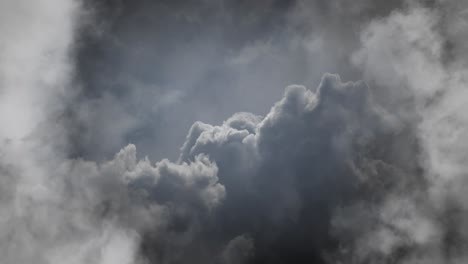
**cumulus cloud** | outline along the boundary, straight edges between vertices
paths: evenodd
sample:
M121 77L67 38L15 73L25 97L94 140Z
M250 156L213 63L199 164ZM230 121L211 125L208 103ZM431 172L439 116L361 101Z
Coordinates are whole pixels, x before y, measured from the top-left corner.
M279 263L284 261L305 259L321 261L326 248L331 249L333 243L328 231L332 209L337 205L354 196L363 175L358 170L365 170L356 158L361 155L365 158L380 158L366 153L371 144L387 134L389 138L401 125L395 118L373 103L367 85L363 83L342 83L337 75L325 75L316 93L301 86L291 86L287 88L283 98L273 106L269 113L263 118L247 113L236 114L218 127L201 123L194 124L181 151L180 161L189 161L201 153L206 153L215 161L219 168L218 176L221 182L226 188L226 198L215 216L222 234L242 235L247 232L252 238L255 245L255 261ZM273 253L272 248L282 248Z
M0 3L0 147L0 253L3 263L89 263L98 264L203 263L224 264L279 263L463 263L467 260L466 203L467 120L466 63L466 5L455 1L356 1L352 4L342 1L261 1L253 3L141 1L131 7L126 0L116 3L47 0L37 4L21 1ZM327 70L341 70L344 76L362 77L365 81L345 82L336 74L324 74L317 88L300 85L288 85L282 96L277 93L287 81L310 82ZM135 26L148 22L152 25L168 23L168 28L156 27L156 36L137 30ZM144 154L156 154L165 158L155 163ZM82 18L92 18L93 23L83 25ZM156 137L162 149L153 150ZM272 98L280 98L268 111ZM178 141L180 135L186 135L184 143ZM226 119L226 113L238 112ZM173 142L182 145L178 151Z
M129 145L116 154L113 160L100 164L78 160L68 161L63 167L64 175L68 175L64 183L62 199L66 205L75 205L75 215L80 216L89 216L99 230L107 222L122 229L131 231L137 235L138 240L133 240L134 247L139 245L139 240L146 232L150 233L154 243L162 243L166 249L151 248L151 254L157 256L171 253L170 249L183 248L197 232L200 219L209 214L223 199L225 195L225 187L218 183L216 165L203 156L196 156L193 162L177 164L164 160L152 165L147 159L137 160L135 146ZM163 255L165 261L169 262L169 256ZM140 253L134 248L133 254ZM129 263L133 263L135 259L131 258Z
M74 207L70 219L85 218L94 234L107 223L121 232L130 232L133 236L126 236L128 259L162 263L184 263L189 261L197 263L243 263L254 261L279 263L291 259L309 259L322 262L324 251L334 249L328 230L333 207L356 194L356 182L361 181L360 166L355 157L381 136L391 133L401 126L394 118L374 103L366 83L342 83L338 75L326 75L315 92L302 86L289 86L282 99L274 105L266 116L262 117L247 113L237 113L218 126L196 122L190 130L177 163L164 160L152 165L148 159L137 160L135 146L129 145L116 154L113 160L100 164L79 160L66 160L60 166L59 177L60 204ZM71 222L62 215L60 224Z

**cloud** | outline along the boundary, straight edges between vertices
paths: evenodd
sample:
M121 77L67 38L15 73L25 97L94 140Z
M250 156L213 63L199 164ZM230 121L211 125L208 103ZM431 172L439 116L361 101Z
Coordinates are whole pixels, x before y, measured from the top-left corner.
M161 243L163 248L151 248L151 254L156 257L167 257L166 261L170 260L171 248L182 248L186 243L190 243L198 228L200 218L206 217L213 209L221 203L225 195L225 189L217 180L217 167L204 156L196 156L193 162L176 164L163 160L153 165L146 159L137 161L135 146L129 145L116 154L113 160L100 164L78 160L68 162L65 166L63 174L67 175L62 198L64 205L76 205L77 215L91 217L96 223L96 228L109 221L112 225L137 233L139 238L149 233L153 243ZM134 240L134 246L139 245L138 240Z
M47 164L41 164L41 151L34 151L30 157L31 168L43 177L20 183L15 197L4 200L4 208L10 208L9 221L3 225L7 243L21 248L28 247L29 251L19 251L6 246L1 248L10 251L7 261L13 263L35 259L41 263L53 263L63 261L70 263L106 263L118 260L122 263L183 263L189 260L196 263L219 261L226 263L243 263L251 261L280 261L305 259L323 261L322 253L333 247L328 231L332 209L347 197L352 197L355 190L354 182L362 176L356 172L354 156L377 137L395 129L395 121L373 102L365 83L342 83L337 75L325 75L316 93L301 86L288 86L282 99L274 105L264 118L246 112L236 114L218 126L196 122L190 130L177 163L164 160L153 164L147 159L138 160L135 145L129 145L118 152L112 160L99 163L47 154ZM23 170L26 165L10 160L13 169ZM66 252L79 252L71 256ZM16 205L21 211L14 211ZM283 250L272 251L277 247Z
M1 184L0 207L0 253L3 263L94 263L98 264L115 263L130 264L143 263L139 256L142 232L147 229L158 230L158 225L171 236L174 219L191 227L199 212L208 212L218 205L224 197L224 187L216 182L217 166L201 155L189 164L174 164L165 159L154 166L146 160L137 161L135 147L130 145L117 154L110 162L99 162L68 158L76 155L70 153L68 133L73 130L67 112L68 104L74 105L78 88L73 81L75 39L77 31L82 27L77 21L83 14L81 2L48 0L36 4L25 1L1 1L0 6L0 94L0 120L2 127L0 134L0 178ZM111 117L115 112L118 117L120 107L114 108L113 97L95 103L87 102L89 113L80 105L81 117L88 115L100 122L106 122L109 129L104 132L110 141L118 141L111 133L118 133L119 126L131 126L126 122L117 124L109 122L108 118L112 118L115 123L123 120ZM190 236L190 228L181 239L175 230L173 236L183 244ZM165 194L160 189L173 190ZM93 109L105 110L96 114ZM149 195L156 193L160 196Z
M64 85L69 79L72 66L69 60L69 48L73 40L73 36L70 32L75 23L69 18L78 16L78 6L71 1L55 1L51 0L41 4L29 4L24 1L5 1L0 4L1 11L0 32L2 36L0 44L1 68L1 99L0 108L1 112L0 119L2 126L1 138L18 139L26 136L55 109L48 102L56 100L64 94ZM50 8L57 5L57 8Z
M154 165L147 160L137 160L135 146L129 145L116 154L113 160L98 165L94 162L79 160L64 160L59 163L51 163L45 168L36 164L36 172L47 169L43 178L28 182L21 181L17 183L14 195L4 194L2 201L3 214L2 221L2 244L1 248L5 263L29 262L33 260L39 263L134 263L138 260L140 240L145 233L150 231L166 247L183 247L197 231L198 219L208 215L225 197L225 189L217 180L217 167L204 156L196 156L193 162L176 164L163 160ZM6 173L2 177L10 187L14 187ZM13 176L23 177L24 171ZM14 168L20 164L9 165Z
M286 90L283 98L273 106L269 113L263 118L247 113L236 114L219 126L197 123L193 125L181 150L180 161L190 161L200 154L207 154L219 167L218 175L220 182L226 189L226 198L215 214L217 230L221 234L241 235L245 233L251 236L255 245L255 261L268 261L276 263L293 259L304 259L322 261L322 255L327 247L332 248L328 230L333 208L347 199L354 197L361 176L355 168L360 166L354 158L382 136L396 132L399 124L373 102L367 86L363 83L342 83L337 75L325 75L316 93L301 86L290 86ZM270 250L277 247L282 249L276 252ZM379 158L368 155L363 154L368 158Z
M87 2L49 0L38 5L18 1L0 3L0 43L0 120L4 128L0 132L0 254L4 263L115 263L130 264L169 263L382 263L460 263L466 261L466 210L467 112L465 40L466 6L455 1L358 1L351 5L342 1L230 3L226 2L179 3L163 1L130 6L126 0L115 6L98 1L99 9ZM276 92L295 78L301 83L311 82L327 69L343 69L343 76L363 76L365 81L343 83L338 75L324 74L316 90L300 85L288 85L282 97ZM145 156L149 151L167 157L166 149L171 149L192 122L176 161L165 158L155 163ZM106 14L103 27L78 22L88 11ZM156 27L157 37L135 29L148 21L153 26L167 23L170 27ZM267 111L267 106L276 95L280 100ZM154 150L153 140L159 141L161 148ZM236 113L222 122L227 112ZM351 30L344 27L350 21Z
M393 13L384 19L371 22L361 36L362 46L354 56L354 62L364 70L366 78L377 87L377 94L385 94L386 98L390 98L386 107L399 116L413 121L419 148L415 161L422 169L414 174L392 175L396 184L384 191L382 199L376 200L365 199L349 208L339 212L336 219L337 236L352 238L343 244L344 259L351 259L351 263L375 262L422 263L454 263L466 261L466 239L464 223L465 215L465 199L460 190L465 188L465 153L466 145L462 139L466 133L467 126L464 108L466 98L464 88L466 84L466 70L461 65L465 59L464 55L450 56L462 45L459 38L450 35L445 29L459 26L464 19L459 15L455 15L456 20L445 15L457 4L450 2L437 2L437 9L414 3L404 10ZM362 229L357 223L368 223ZM351 231L350 236L346 235L346 230Z
M245 263L252 257L251 255L254 248L252 239L247 236L242 235L237 237L236 237L229 242L222 253L222 257L223 263L230 264Z
M69 133L77 156L82 156L92 159L108 159L125 144L136 143L140 154L157 159L178 157L177 149L183 141L187 130L196 121L214 124L222 121L233 113L241 111L264 115L268 112L272 102L281 96L284 88L290 84L317 85L324 72L337 72L346 80L360 80L363 74L350 63L349 57L355 49L359 48L359 32L371 19L381 17L404 5L400 0L361 0L350 3L341 0L331 1L316 0L312 1L290 0L285 1L265 0L252 2L222 1L190 1L178 2L162 0L156 1L141 0L133 1L121 0L117 1L85 1L85 11L90 13L87 24L78 36L76 55L76 80L82 87L77 105L88 105L85 101L116 104L108 108L118 109L112 117L124 124L130 122L132 126L116 126L92 117L87 119L80 116L80 107L71 107L71 112L79 112L77 120L70 119L70 126L82 131L83 126L88 129L83 133ZM165 100L174 90L183 95L178 100ZM94 107L95 116L107 115L105 108ZM111 140L98 131L105 131L113 126ZM109 102L108 97L116 99ZM101 142L97 148L95 142Z

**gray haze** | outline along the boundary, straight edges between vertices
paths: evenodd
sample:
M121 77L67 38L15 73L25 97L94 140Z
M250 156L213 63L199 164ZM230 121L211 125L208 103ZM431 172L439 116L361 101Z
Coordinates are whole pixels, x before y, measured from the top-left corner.
M468 4L461 0L406 1L336 0L292 1L264 0L256 1L42 0L0 0L0 215L0 264L160 264L211 263L215 264L312 263L466 263L468 259L468 189L468 79L466 45L468 38Z
M78 127L75 134L71 135L76 153L96 158L109 157L124 144L130 142L136 143L143 154L159 159L165 157L177 158L177 149L191 124L198 120L206 122L220 122L235 112L244 111L266 114L271 104L281 96L284 87L291 84L302 84L315 87L324 72L337 72L346 80L360 80L362 75L350 62L350 55L359 45L359 30L371 18L387 15L395 8L401 5L401 1L344 1L159 1L139 0L135 1L98 1L86 2L92 17L80 38L77 56L77 70L78 80L83 87L80 97L84 101L72 109Z

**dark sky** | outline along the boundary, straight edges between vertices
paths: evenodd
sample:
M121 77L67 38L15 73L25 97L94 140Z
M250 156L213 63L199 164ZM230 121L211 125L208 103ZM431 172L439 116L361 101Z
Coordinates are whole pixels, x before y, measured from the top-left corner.
M357 80L362 76L350 63L350 53L358 46L360 26L371 18L383 16L401 5L400 1L371 1L361 0L351 4L341 1L156 1L90 1L86 2L91 18L78 37L77 66L77 80L83 87L81 94L83 100L91 100L99 105L86 106L96 112L91 120L78 120L85 123L71 139L76 142L76 154L97 158L107 157L119 149L122 144L131 142L137 144L141 154L158 159L165 157L175 158L188 128L196 120L219 123L233 113L243 111L266 114L272 103L280 97L284 88L290 84L304 84L312 87L316 86L324 72L340 73L345 80ZM108 107L115 107L113 121L102 120ZM117 106L100 107L102 99L104 104Z
M2 264L238 264L341 263L456 264L468 261L467 204L468 172L468 80L466 44L468 37L468 4L461 0L354 0L238 1L218 0L182 1L118 0L8 0L0 1L0 174L0 255Z

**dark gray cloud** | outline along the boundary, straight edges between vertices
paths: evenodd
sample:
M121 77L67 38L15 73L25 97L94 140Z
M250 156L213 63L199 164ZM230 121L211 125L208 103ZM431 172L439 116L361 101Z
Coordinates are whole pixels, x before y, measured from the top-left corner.
M319 263L324 261L324 254L336 246L334 238L329 235L331 217L336 206L356 196L363 176L377 160L398 162L389 152L384 155L369 150L377 140L392 140L396 143L408 136L392 135L404 125L373 102L365 83L341 83L337 75L326 75L317 91L313 92L301 86L288 87L282 100L277 103L263 119L248 113L236 114L218 127L197 122L191 129L180 155L180 161L188 161L200 153L208 153L219 167L218 177L227 190L226 199L218 210L216 231L222 236L228 234L236 235L249 234L255 243L255 263L279 263L306 260ZM358 156L366 161L355 160ZM408 147L407 151L414 151Z
M54 224L38 233L37 238L43 241L37 252L28 253L25 257L41 257L45 264L51 257L71 262L106 263L120 255L122 263L238 263L282 263L292 261L309 261L325 263L325 255L335 250L338 242L329 233L334 210L337 206L357 197L367 173L380 163L391 162L391 155L368 150L373 143L383 138L397 142L404 137L398 131L405 125L374 103L366 83L342 83L338 75L325 75L315 92L302 86L291 86L287 88L282 99L274 105L265 117L244 113L235 114L221 125L215 126L199 122L193 125L181 150L179 161L175 163L165 160L153 164L147 159L138 160L135 145L126 146L110 161L99 163L77 159L60 159L48 164L46 179L55 183L45 185L47 193L54 193L48 203L38 197L28 202L32 206L44 209ZM28 234L36 232L34 225L43 224L44 219L32 217L41 211L32 210L30 220L26 220L25 226L16 226ZM9 243L21 243L22 235L13 233ZM69 257L64 256L68 250L82 248L79 254ZM13 255L11 262L18 259Z
M226 246L222 253L221 257L223 262L222 263L230 264L231 263L235 264L236 263L245 263L249 261L253 256L254 247L252 239L250 237L243 235L236 237L229 242Z
M349 56L359 45L359 34L361 27L371 19L389 14L394 9L402 6L402 1L355 1L351 4L345 1L146 1L89 1L84 3L90 14L91 20L80 35L77 56L77 79L83 87L79 101L72 111L76 116L77 133L71 135L76 154L95 158L109 157L123 145L132 142L138 146L142 154L156 158L177 157L176 150L192 123L200 120L209 123L219 123L234 112L243 111L266 114L271 103L281 96L283 88L294 83L314 86L325 72L337 72L346 79L361 80L361 72L349 63ZM99 117L104 109L85 102L89 100L100 105L115 104L105 109L115 108L112 118L105 120ZM96 113L88 119L86 112ZM107 131L112 132L105 137L101 131Z
M468 6L460 1L274 1L95 1L47 0L37 5L20 1L0 3L0 145L0 254L4 263L145 264L211 263L216 264L286 263L465 263L467 258L466 207L467 135L467 79L465 47ZM365 80L356 82L342 82L340 76L323 72L339 72L344 80Z
M354 60L365 71L365 77L385 90L381 90L391 104L403 107L392 112L406 120L414 120L419 147L417 158L414 162L421 166L419 173L391 173L393 185L381 192L383 200L365 200L341 211L335 221L338 237L345 237L342 250L344 259L351 263L454 263L466 261L466 243L465 228L463 223L465 207L460 191L465 188L465 166L466 156L461 149L467 149L462 139L467 134L463 108L466 97L462 87L466 87L466 71L464 66L465 56L460 54L453 56L463 46L461 38L452 36L446 31L447 25L458 28L466 22L463 9L457 1L435 2L435 9L414 2L405 9L394 13L384 19L371 22L363 31L361 38L362 46L355 55ZM408 105L414 110L410 113L403 111ZM356 223L364 223L364 229ZM455 13L454 6L461 9ZM461 29L459 36L464 35ZM374 191L379 191L373 185Z

